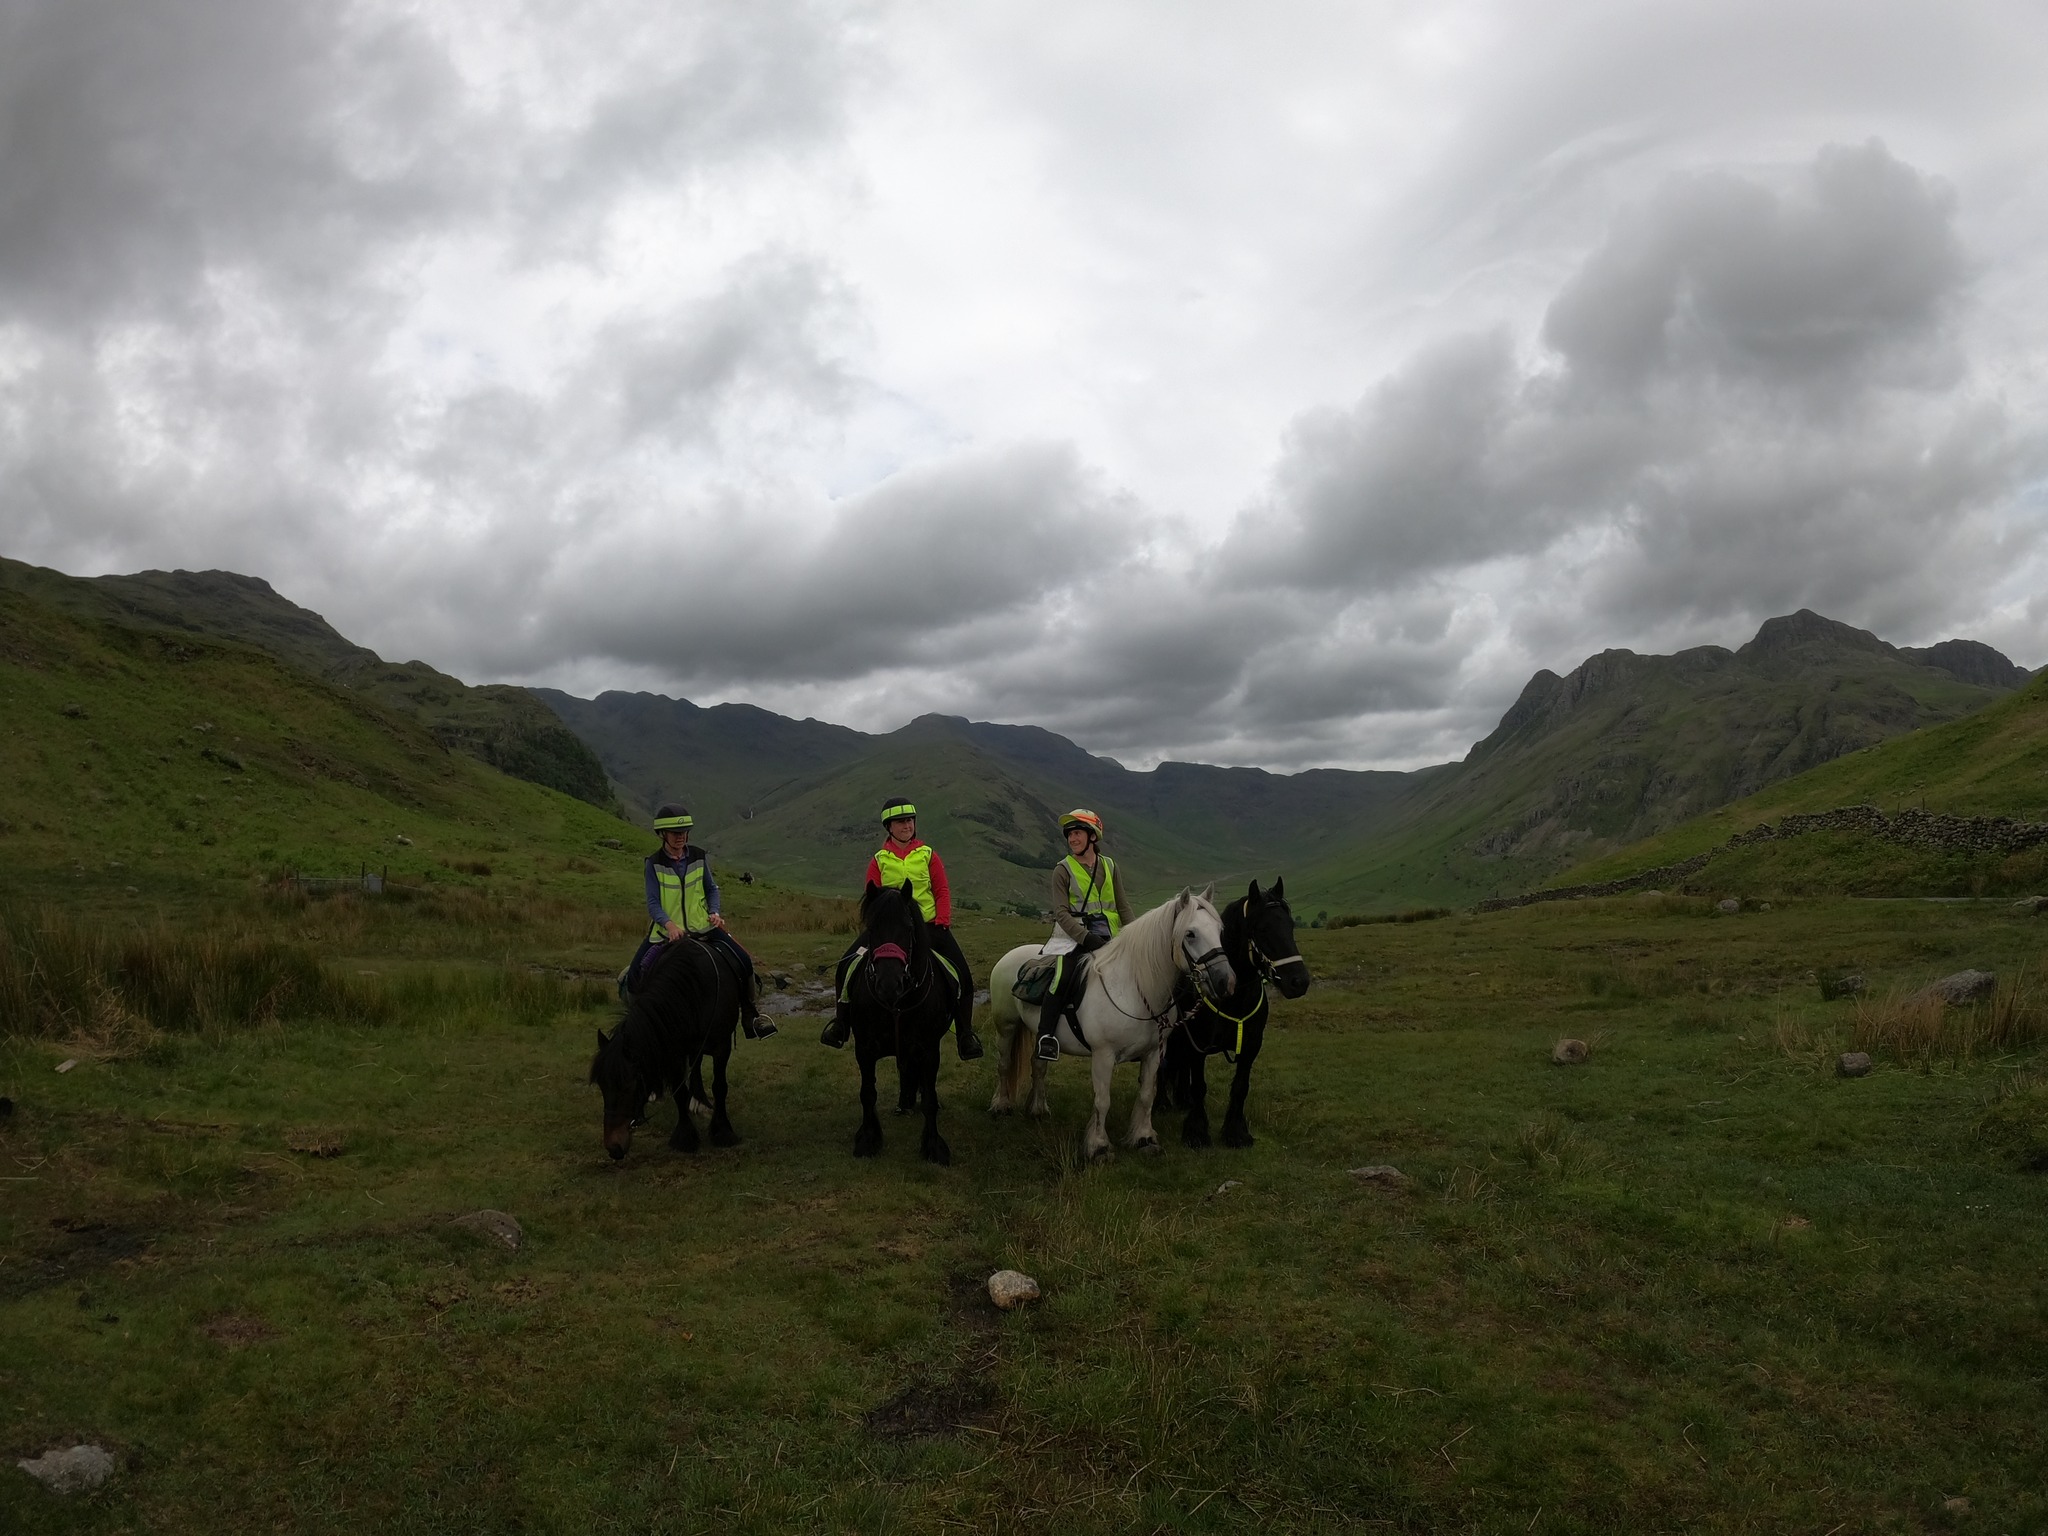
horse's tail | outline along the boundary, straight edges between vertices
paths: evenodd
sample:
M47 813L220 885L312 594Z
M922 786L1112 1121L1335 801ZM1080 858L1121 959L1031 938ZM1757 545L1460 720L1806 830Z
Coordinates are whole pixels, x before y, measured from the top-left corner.
M1025 946L1003 955L992 967L989 978L991 1027L998 1033L997 1083L990 1109L1000 1111L1007 1110L1021 1091L1028 1072L1028 1053L1031 1042L1030 1032L1024 1029L1020 1006L1012 991L1022 957L1034 952L1031 946Z

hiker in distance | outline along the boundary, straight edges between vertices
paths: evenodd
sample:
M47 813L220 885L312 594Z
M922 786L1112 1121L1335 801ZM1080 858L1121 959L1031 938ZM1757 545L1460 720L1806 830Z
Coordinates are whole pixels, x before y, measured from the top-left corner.
M777 1026L759 1011L751 956L730 933L720 911L720 894L706 850L689 842L692 817L683 806L671 803L658 808L653 824L662 845L645 859L645 897L650 926L627 973L627 987L635 991L641 977L660 955L662 945L687 937L699 941L732 970L739 983L745 1036L754 1040L777 1034Z
M959 981L954 1016L957 1054L962 1061L978 1060L985 1052L973 1028L974 978L951 928L950 890L943 862L936 850L917 837L917 806L905 797L894 797L884 802L881 817L886 841L871 859L865 876L868 883L884 888L898 888L907 879L922 916L931 929L932 949L950 965ZM839 963L839 997L834 1017L821 1034L820 1042L838 1050L849 1039L850 1021L845 982L846 967L859 948L857 941Z
M1091 810L1077 808L1061 819L1061 828L1070 852L1053 869L1051 881L1051 909L1056 931L1042 952L1049 954L1088 953L1103 946L1131 919L1115 881L1115 861L1099 850L1105 828L1102 819ZM1071 988L1078 966L1064 967L1059 995L1041 1017L1055 1026L1068 1000L1065 993ZM1057 1036L1048 1029L1040 1035L1036 1053L1041 1061L1056 1061L1061 1053Z

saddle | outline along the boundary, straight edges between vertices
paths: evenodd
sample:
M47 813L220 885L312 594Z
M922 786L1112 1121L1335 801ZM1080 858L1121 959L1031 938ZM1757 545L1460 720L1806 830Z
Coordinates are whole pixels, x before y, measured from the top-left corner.
M1040 1033L1048 1033L1060 1017L1067 1020L1077 1040L1086 1041L1078 1016L1078 1005L1085 991L1088 974L1092 967L1092 954L1075 951L1063 954L1038 956L1022 963L1012 990L1018 1001L1042 1008L1052 1008L1050 1020L1041 1012Z

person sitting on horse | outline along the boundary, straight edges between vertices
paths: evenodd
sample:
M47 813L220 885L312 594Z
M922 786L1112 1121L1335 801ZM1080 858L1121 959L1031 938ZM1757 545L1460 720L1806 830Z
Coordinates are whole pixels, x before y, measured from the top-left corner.
M886 842L872 857L865 876L869 884L897 888L908 879L922 915L930 927L933 950L950 964L958 983L954 1017L957 1054L962 1061L979 1059L985 1052L973 1028L974 979L951 927L950 891L943 862L935 850L917 837L916 806L904 797L893 797L885 802L881 813ZM840 1049L849 1037L850 1021L845 995L845 971L857 953L857 946L849 949L839 965L840 997L833 1019L821 1034L821 1043Z
M720 911L720 894L706 850L689 842L693 819L683 805L663 804L653 820L662 845L644 860L646 907L651 925L635 956L628 976L635 978L658 958L662 944L686 938L697 940L723 958L738 980L745 1034L752 1040L777 1034L777 1026L759 1011L751 956L730 933Z
M1101 947L1130 920L1116 881L1115 861L1099 850L1105 828L1101 817L1090 810L1076 808L1061 819L1061 829L1068 846L1069 854L1054 867L1051 880L1052 914L1057 933L1048 948L1055 953L1065 949L1084 954ZM1057 1061L1060 1050L1055 1028L1069 997L1077 967L1069 966L1063 971L1059 995L1049 1000L1043 1013L1037 1053L1040 1060Z

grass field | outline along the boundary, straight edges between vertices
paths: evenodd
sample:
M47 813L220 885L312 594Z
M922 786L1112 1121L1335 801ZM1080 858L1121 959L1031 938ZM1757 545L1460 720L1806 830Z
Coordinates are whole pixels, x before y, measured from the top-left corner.
M687 1158L665 1148L666 1104L623 1166L606 1162L586 1070L608 971L633 942L632 914L450 890L429 901L294 903L233 889L132 949L238 943L296 954L326 979L257 1006L161 1015L89 903L14 910L9 965L47 950L93 967L106 1015L12 1003L0 1052L0 1318L0 1526L10 1531L1789 1531L2032 1531L2048 1527L2042 1180L2048 1161L2048 1079L2034 1059L2047 922L1998 903L1787 901L1725 917L1703 900L1637 898L1301 934L1317 985L1278 1013L1250 1100L1255 1149L1190 1153L1166 1114L1164 1155L1077 1166L1086 1074L1071 1060L1055 1070L1051 1122L989 1121L987 1064L942 1069L953 1168L923 1165L903 1120L873 1163L851 1158L857 1071L796 1014L775 1041L738 1046L732 1107L744 1145ZM1998 970L2009 1031L1995 1044L1958 1015L1937 1047L1881 1054L1870 1078L1837 1080L1834 1053L1882 1034L1887 1001L1966 964ZM805 983L845 942L829 905L747 891L737 925L769 969ZM78 1439L116 1450L125 1470L101 1492L60 1501L10 1464ZM980 1287L1002 1265L1037 1276L1043 1303L999 1315ZM512 1212L527 1236L515 1253L448 1223L479 1206ZM961 933L978 967L1036 927L977 919ZM1865 999L1822 1002L1817 978L1858 969ZM1387 1162L1411 1177L1406 1191L1362 1185L1345 1170ZM1592 1042L1586 1066L1550 1065L1559 1036Z

